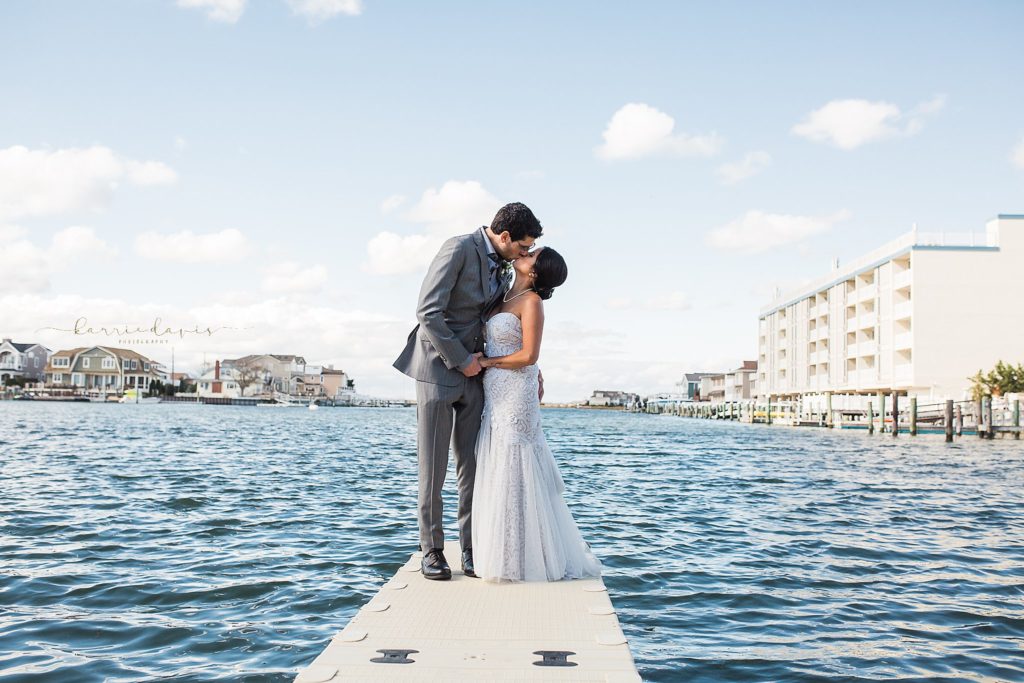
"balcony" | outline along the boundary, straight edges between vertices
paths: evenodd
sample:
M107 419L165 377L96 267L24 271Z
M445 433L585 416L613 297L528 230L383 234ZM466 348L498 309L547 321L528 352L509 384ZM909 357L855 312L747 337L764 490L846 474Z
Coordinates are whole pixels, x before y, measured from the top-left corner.
M823 325L816 328L812 331L811 335L811 339L816 341L823 339L827 339L829 335L829 328L827 325Z
M894 348L897 350L911 349L913 345L913 332L906 332L904 333L896 334L894 337Z
M810 355L810 359L811 363L816 364L828 363L830 355L828 349L820 349Z
M22 370L22 365L14 361L8 361L4 362L0 362L0 370Z
M855 301L859 303L860 302L877 298L878 292L878 288L877 284L873 283L869 285L862 285L856 290Z
M857 347L859 356L874 356L878 351L878 344L877 340L873 339L871 340L866 340L858 343Z
M855 343L853 344L847 344L846 357L849 358L856 358L859 354L859 345Z
M859 316L858 315L856 329L874 328L877 324L878 320L877 312L871 312L869 313L864 313Z
M893 277L893 290L899 290L909 288L912 282L912 269L906 269L895 273Z
M912 309L913 301L906 301L901 303L897 303L893 308L893 316L894 320L902 320L911 318L912 314Z

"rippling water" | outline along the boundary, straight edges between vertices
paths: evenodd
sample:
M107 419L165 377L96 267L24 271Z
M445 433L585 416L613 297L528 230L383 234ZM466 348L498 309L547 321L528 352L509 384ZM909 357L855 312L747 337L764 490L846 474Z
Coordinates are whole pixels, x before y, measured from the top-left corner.
M605 579L645 681L988 681L1024 679L1024 442L964 440L951 445L925 437L888 437L583 411L545 410L545 429L567 483L567 496L582 529L607 568ZM415 410L287 409L182 405L72 405L1 402L0 415L0 679L82 681L149 679L287 681L313 657L415 549ZM453 529L454 491L450 476L446 504Z

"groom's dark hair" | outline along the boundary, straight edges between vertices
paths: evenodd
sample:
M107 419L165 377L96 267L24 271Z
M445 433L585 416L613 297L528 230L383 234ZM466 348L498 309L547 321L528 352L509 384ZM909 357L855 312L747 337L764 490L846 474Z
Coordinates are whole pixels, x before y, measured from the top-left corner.
M535 239L542 237L542 226L531 210L524 203L514 202L504 205L496 214L490 226L491 232L495 235L499 235L505 231L509 232L512 241L519 241L529 236Z

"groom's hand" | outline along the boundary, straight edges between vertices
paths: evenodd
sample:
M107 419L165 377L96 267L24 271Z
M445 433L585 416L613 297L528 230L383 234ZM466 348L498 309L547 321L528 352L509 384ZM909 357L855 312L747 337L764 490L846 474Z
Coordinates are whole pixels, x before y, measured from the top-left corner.
M461 370L465 377L472 377L480 373L483 369L479 361L481 354L476 352L471 358L470 362L466 367Z

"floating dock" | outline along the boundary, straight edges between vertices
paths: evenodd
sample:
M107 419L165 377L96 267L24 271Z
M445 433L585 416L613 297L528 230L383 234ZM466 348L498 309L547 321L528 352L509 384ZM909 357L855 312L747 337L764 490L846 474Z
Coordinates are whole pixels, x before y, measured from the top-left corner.
M460 550L457 544L447 544L445 552L454 573L450 581L429 581L420 572L421 553L416 553L345 626L311 665L299 672L295 683L396 681L467 682L506 681L564 681L606 683L641 683L632 656L603 582L599 579L554 582L492 583L463 575L459 569Z

